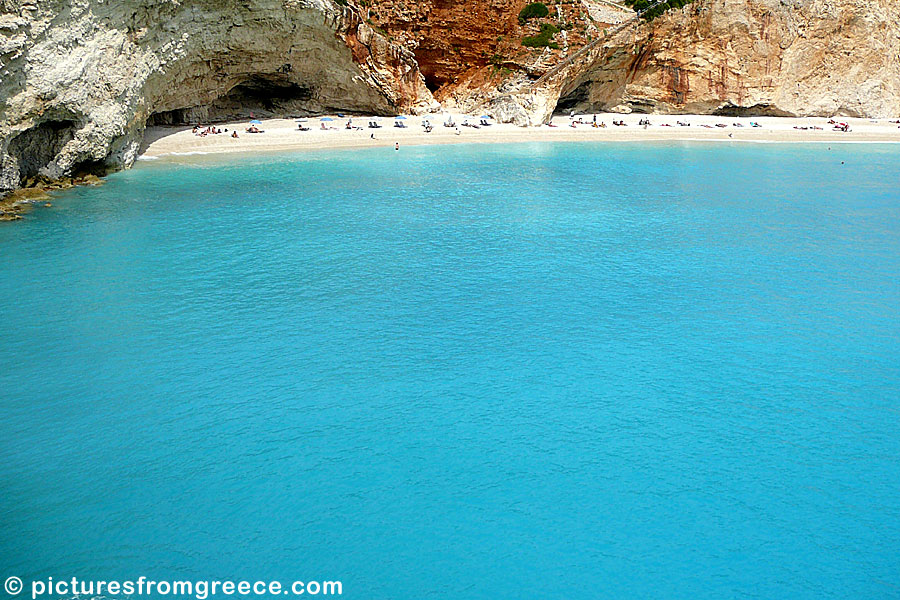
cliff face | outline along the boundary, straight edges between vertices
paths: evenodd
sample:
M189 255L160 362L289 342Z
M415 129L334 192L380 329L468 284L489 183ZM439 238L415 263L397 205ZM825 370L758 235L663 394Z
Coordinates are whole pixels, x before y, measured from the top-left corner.
M402 0L374 0L366 12L371 21L412 50L432 92L454 83L468 70L486 66L504 48L509 46L508 38L514 38L518 44L519 25L516 17L527 0L502 0L467 2L456 2L445 0L428 0L420 2L406 2Z
M240 3L221 0L120 0L4 0L0 20L0 190L10 190L38 174L52 179L82 168L129 166L136 156L146 122L185 122L246 115L254 109L259 116L294 114L340 109L387 114L397 111L427 110L436 106L410 52L392 44L363 21L352 7L343 7L328 0L246 0Z
M630 9L606 0L568 0L561 2L548 2L549 16L520 23L518 14L530 0L478 0L463 2L444 0L421 0L415 3L404 0L369 0L365 14L378 27L413 53L434 95L446 108L467 111L478 110L495 97L526 86L564 58L598 36L605 26L634 16ZM542 24L552 24L560 30L552 36L552 46L528 47L522 44L525 37L538 35Z
M546 18L519 24L517 17L526 0L478 0L463 3L429 0L408 4L403 0L371 0L368 15L415 55L436 97L448 108L493 112L497 118L525 125L543 122L555 111L690 112L731 114L897 116L900 108L900 0L700 0L646 24L625 7L608 0L563 0L547 3L550 10ZM522 39L536 33L542 21L562 29L553 39L556 47L525 48Z
M704 0L618 35L592 64L569 73L561 88L562 107L667 112L688 112L732 114L833 115L884 117L900 115L900 2L894 0Z
M546 73L542 78L492 102L492 109L521 125L545 121L554 110L637 112L795 115L896 117L900 112L900 4L897 0L698 0L686 8L666 14L650 23L636 21L608 29L607 34Z

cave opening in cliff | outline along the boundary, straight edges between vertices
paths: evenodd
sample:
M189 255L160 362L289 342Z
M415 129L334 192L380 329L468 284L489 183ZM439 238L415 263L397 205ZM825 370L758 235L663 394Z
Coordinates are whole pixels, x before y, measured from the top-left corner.
M147 121L147 125L191 125L201 123L218 122L253 117L279 117L303 115L307 114L312 110L311 103L315 95L315 88L289 80L286 73L255 75L231 88L208 105L187 107L153 113Z
M8 147L8 153L17 160L19 171L20 182L24 183L29 178L39 175L40 170L51 163L67 143L73 139L77 127L75 122L71 120L51 120L39 124L22 132L12 139Z
M586 81L576 87L572 90L560 96L555 109L553 113L558 114L568 112L572 110L582 110L589 104L589 94L591 87L591 81Z
M292 81L284 74L271 74L269 75L257 75L237 85L212 103L209 108L209 116L211 120L248 117L252 113L256 116L266 117L283 116L303 114L309 109L309 105L314 96L314 88Z
M433 73L423 73L426 87L432 93L436 93L441 87L447 83L443 78L440 78Z
M189 109L176 109L174 110L157 112L151 115L147 122L147 126L172 125L181 125L188 124L190 120L189 114Z
M74 177L78 177L88 175L94 175L100 177L107 175L111 170L109 165L104 160L89 160L80 161L71 168L71 175Z
M454 80L454 73L448 73L445 65L446 59L442 52L429 47L420 47L415 50L415 56L427 88L433 94Z

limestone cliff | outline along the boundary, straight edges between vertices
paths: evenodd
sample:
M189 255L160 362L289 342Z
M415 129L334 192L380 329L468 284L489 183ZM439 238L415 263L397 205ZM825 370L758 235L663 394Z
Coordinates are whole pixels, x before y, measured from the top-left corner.
M466 111L479 110L485 103L502 94L521 89L598 36L609 25L619 23L635 15L630 9L611 0L567 0L549 3L548 17L519 22L519 13L530 0L481 0L461 2L442 0L423 0L416 2L401 0L360 0L370 21L404 46L413 52L430 88L445 108ZM537 35L544 24L553 24L558 30L548 46L527 47L523 42L527 37Z
M620 34L592 64L569 74L561 90L565 107L669 112L697 112L702 113L893 117L900 114L900 3L896 0L704 0Z
M900 109L900 0L698 0L686 8L668 13L648 24L638 19L609 29L606 34L545 73L540 79L492 101L492 109L509 119L524 124L540 123L556 110L638 112L797 115L840 115L870 117L897 117Z
M187 122L245 115L256 109L258 116L300 114L342 109L388 114L398 111L426 110L436 106L410 52L393 44L365 23L353 7L326 0L70 0L2 0L0 15L0 191L12 189L36 174L52 179L82 168L128 166L135 158L146 122Z

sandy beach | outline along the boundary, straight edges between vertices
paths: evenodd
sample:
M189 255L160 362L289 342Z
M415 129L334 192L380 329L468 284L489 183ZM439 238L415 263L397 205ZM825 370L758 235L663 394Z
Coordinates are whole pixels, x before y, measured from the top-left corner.
M442 126L447 115L409 116L403 121L407 128L394 127L395 118L384 117L379 120L380 129L368 128L369 117L352 116L353 129L346 129L347 119L332 115L332 121L323 122L332 129L322 130L320 118L311 117L302 124L310 130L299 130L297 119L266 119L258 126L264 133L246 133L249 123L245 121L216 124L221 134L201 136L193 133L191 127L151 127L146 134L141 159L150 160L166 156L236 152L303 150L315 149L418 145L461 143L498 143L548 141L667 141L681 140L755 142L858 142L881 143L900 142L900 127L886 119L881 120L835 117L836 122L849 124L850 132L836 131L827 118L819 117L792 118L782 117L725 117L705 115L625 115L605 113L596 115L597 122L606 124L605 128L592 126L594 115L575 115L574 120L580 119L585 123L572 126L573 117L555 116L551 122L556 126L520 127L509 124L494 124L477 128L462 126L463 121L479 124L478 117L453 115L457 128ZM430 133L425 131L422 123L427 118L434 128ZM649 119L649 126L638 125L643 119ZM626 126L613 126L613 121L625 122ZM236 129L240 137L230 137Z

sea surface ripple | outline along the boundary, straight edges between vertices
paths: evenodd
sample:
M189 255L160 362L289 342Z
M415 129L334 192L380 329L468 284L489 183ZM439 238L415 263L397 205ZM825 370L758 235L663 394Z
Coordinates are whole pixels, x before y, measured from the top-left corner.
M356 599L653 598L900 598L900 148L879 145L535 144L332 151L289 155L168 158L112 175L104 187L69 190L19 223L0 226L0 576L40 577L342 580L344 597Z

